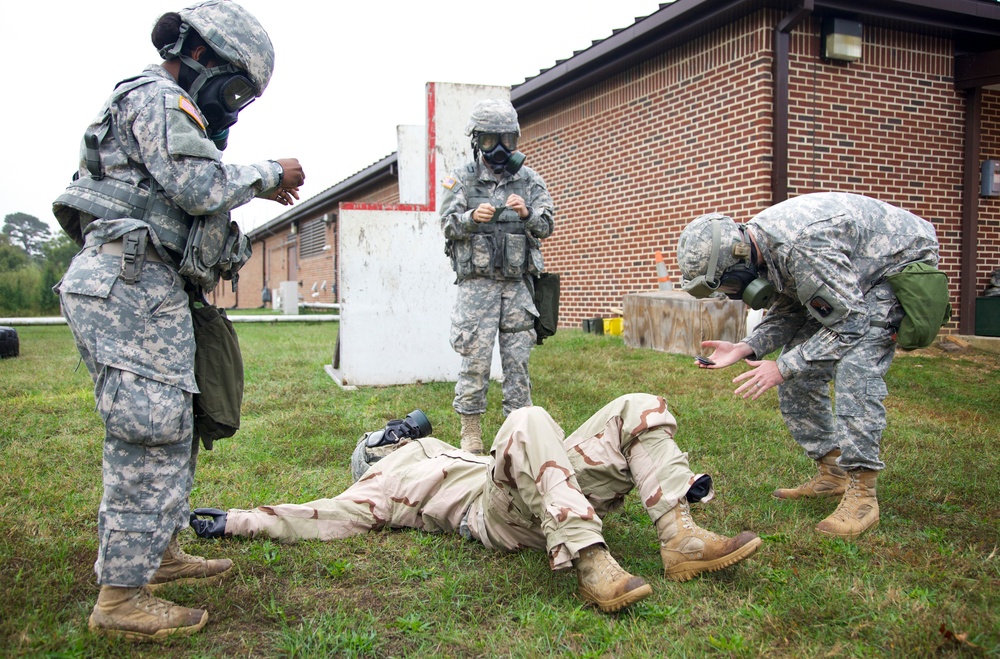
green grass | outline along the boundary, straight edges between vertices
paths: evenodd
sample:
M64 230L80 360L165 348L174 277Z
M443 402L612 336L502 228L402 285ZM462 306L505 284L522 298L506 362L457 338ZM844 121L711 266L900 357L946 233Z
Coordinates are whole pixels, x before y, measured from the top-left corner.
M882 446L888 468L879 481L881 526L855 543L823 538L812 530L835 503L777 501L769 492L809 477L813 465L789 439L772 392L754 404L732 396L734 370L707 373L691 367L690 358L626 348L619 338L563 330L534 351L531 364L535 403L546 407L563 426L571 430L612 397L636 390L665 395L680 425L678 441L696 468L714 475L719 497L693 512L702 527L728 534L751 528L766 540L758 554L734 568L676 585L663 579L654 530L634 494L605 522L606 537L622 565L652 583L654 595L625 613L607 616L581 605L572 573L552 573L542 552L496 553L458 537L409 532L374 533L334 543L306 542L292 545L238 539L210 542L187 538L189 552L235 560L234 574L220 587L164 587L160 596L211 611L209 625L199 634L163 647L105 640L89 635L85 624L98 590L92 569L96 551L96 513L101 494L101 425L93 406L92 385L66 327L20 327L21 357L0 361L0 655L61 657L374 656L772 657L1000 656L1000 357L976 352L948 355L934 349L898 356L889 373L888 426ZM419 407L429 415L437 436L456 443L460 425L451 408L453 383L340 391L323 371L333 352L336 324L238 324L248 378L242 430L201 455L192 503L226 508L303 501L336 494L349 484L348 457L359 435ZM493 433L501 423L499 387L492 385L485 428Z

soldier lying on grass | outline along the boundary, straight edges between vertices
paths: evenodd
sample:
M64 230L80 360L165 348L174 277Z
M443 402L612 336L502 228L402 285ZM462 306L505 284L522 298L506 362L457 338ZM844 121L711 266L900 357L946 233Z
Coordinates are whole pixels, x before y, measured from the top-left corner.
M754 553L762 541L750 531L729 538L701 529L690 519L689 502L710 500L714 494L710 477L690 471L686 455L673 440L677 425L663 398L646 394L628 394L608 404L568 437L542 407L525 407L512 412L498 432L489 455L479 457L429 436L402 440L382 458L361 439L351 461L355 483L337 497L304 503L261 506L252 510L197 509L190 520L196 534L204 538L262 535L286 542L301 539L334 540L382 528L413 528L431 532L457 532L490 548L513 551L528 547L546 550L553 570L576 568L581 598L606 612L617 611L652 594L644 579L625 572L610 554L602 534L602 517L620 504L634 486L656 527L666 579L681 581L733 565Z

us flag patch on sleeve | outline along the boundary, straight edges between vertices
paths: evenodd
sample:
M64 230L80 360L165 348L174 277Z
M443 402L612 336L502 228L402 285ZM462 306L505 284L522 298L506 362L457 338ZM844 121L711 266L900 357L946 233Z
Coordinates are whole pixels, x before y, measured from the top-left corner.
M451 176L447 176L443 181L443 186L449 190L453 188L457 182L457 180Z
M179 98L179 108L186 113L205 131L205 126L197 109L192 102L182 95Z

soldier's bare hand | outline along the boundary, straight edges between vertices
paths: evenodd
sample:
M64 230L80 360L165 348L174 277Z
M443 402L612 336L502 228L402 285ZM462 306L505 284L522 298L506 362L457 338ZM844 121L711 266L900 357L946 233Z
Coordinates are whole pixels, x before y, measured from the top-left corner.
M529 210L525 204L523 198L515 194L511 194L506 200L505 205L515 211L521 219L526 219L529 214Z
M299 187L292 188L280 187L275 189L272 193L266 196L266 198L275 201L284 205L290 205L294 204L294 200L299 200Z
M733 383L744 382L733 392L737 395L755 400L772 387L783 383L784 379L779 370L775 361L769 360L747 360L747 364L755 368L734 378Z
M472 212L472 219L477 222L490 222L495 211L495 207L488 203L482 203Z
M287 159L280 159L275 161L283 168L282 188L287 189L298 188L304 183L305 177L302 166L296 158L289 158Z

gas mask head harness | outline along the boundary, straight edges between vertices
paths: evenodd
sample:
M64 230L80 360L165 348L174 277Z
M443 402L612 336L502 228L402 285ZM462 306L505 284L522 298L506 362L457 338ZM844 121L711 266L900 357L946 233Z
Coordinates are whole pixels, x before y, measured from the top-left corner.
M239 112L256 99L254 86L247 74L229 62L209 67L181 52L185 40L190 31L190 25L181 24L179 40L160 54L167 58L176 57L182 64L178 83L191 95L207 121L206 131L219 150L224 150L228 143L229 128L237 122Z
M178 58L181 63L180 84L193 98L208 122L207 133L219 149L226 149L229 129L236 122L239 112L263 93L273 72L274 62L274 50L268 35L256 18L236 2L229 0L205 0L178 12L181 22L177 41L160 49L160 56L167 60ZM220 65L208 68L183 52L185 41L191 39L192 33L201 39Z
M476 160L482 155L483 160L497 175L506 172L511 175L516 174L523 165L527 156L516 150L520 133L516 111L509 101L501 99L486 99L477 102L473 109L465 133L471 136L471 144Z
M760 277L757 265L758 251L748 235L746 226L737 224L729 217L719 214L709 214L696 219L683 231L678 243L678 261L685 276L682 285L683 290L698 298L706 298L717 292L721 292L731 299L742 300L754 310L764 309L773 302L775 291L773 284ZM695 272L703 273L688 279ZM711 235L709 246L708 241L709 231Z

